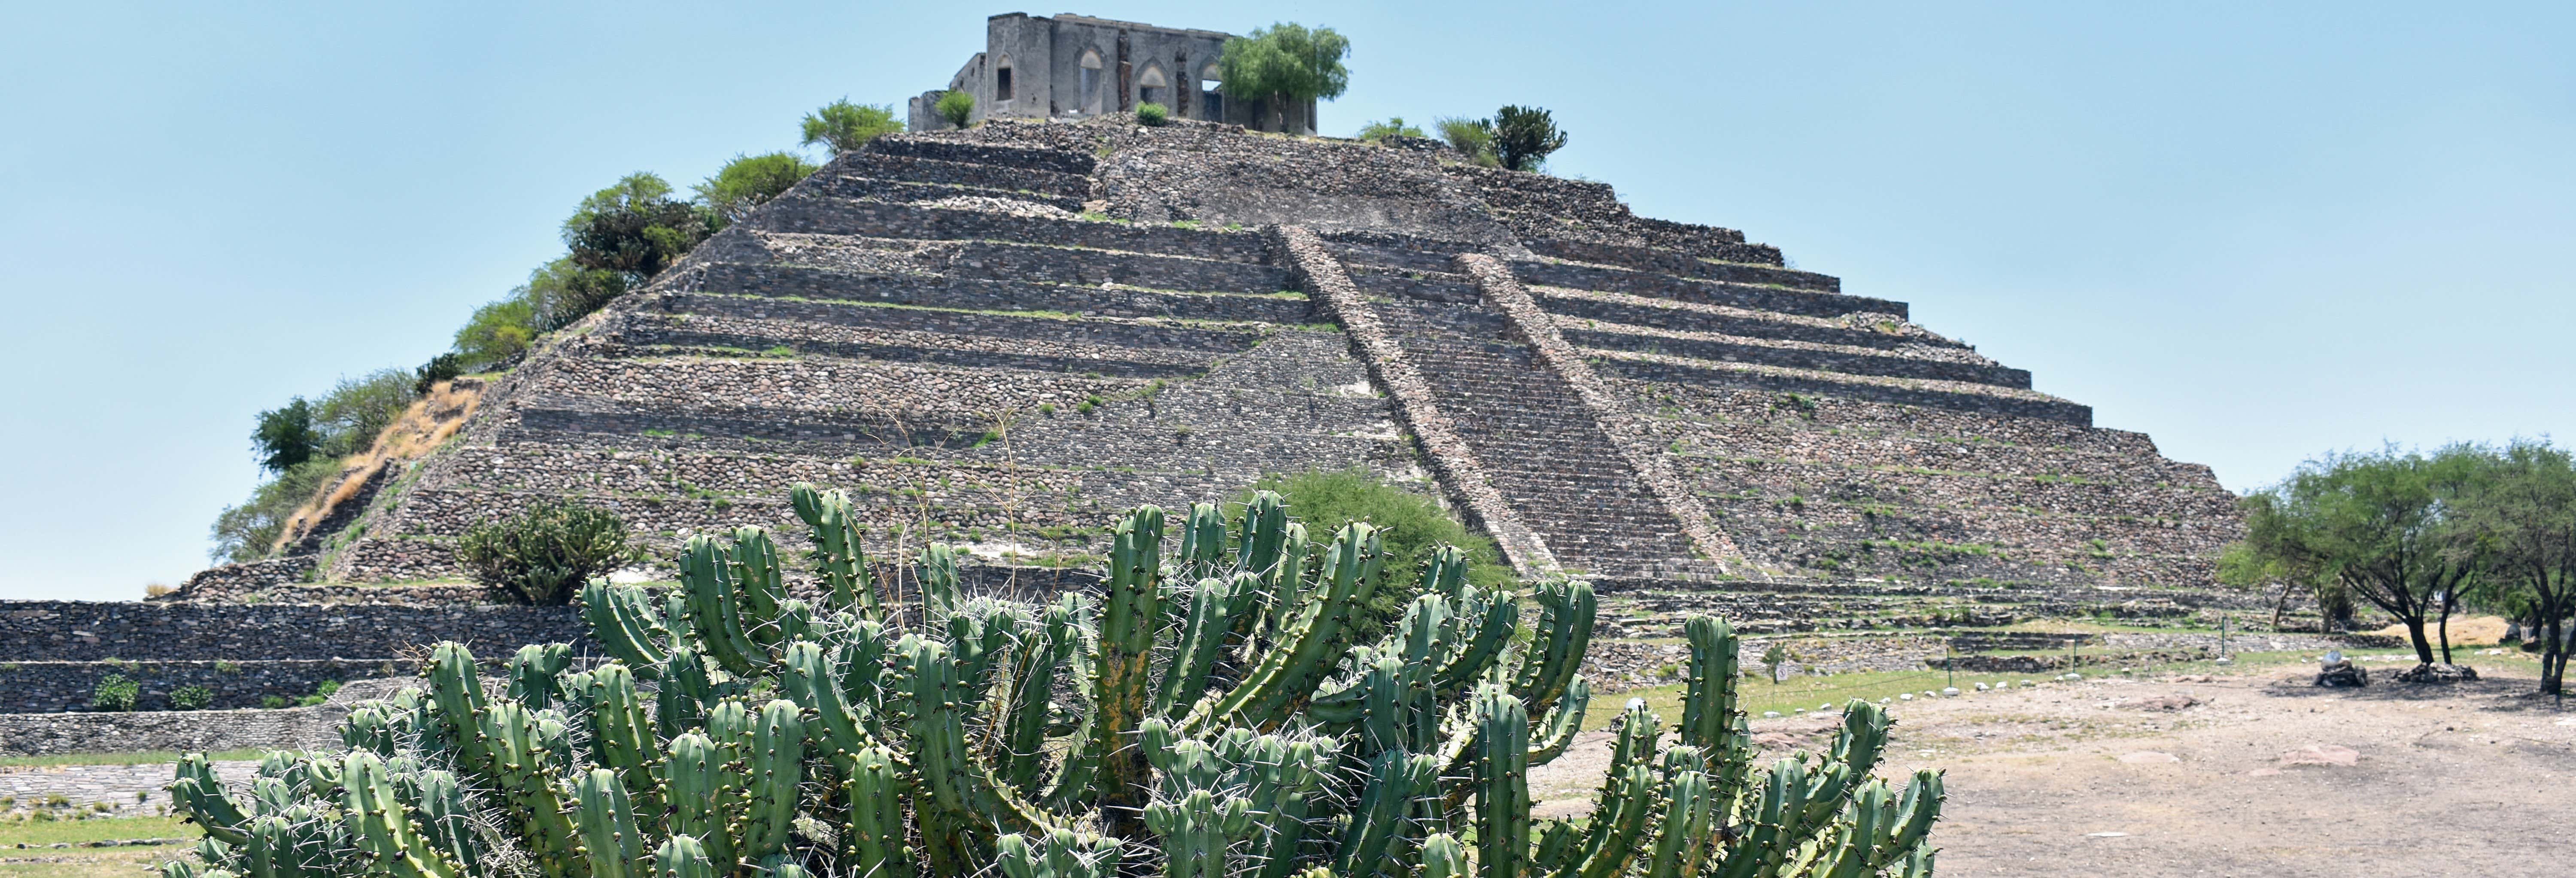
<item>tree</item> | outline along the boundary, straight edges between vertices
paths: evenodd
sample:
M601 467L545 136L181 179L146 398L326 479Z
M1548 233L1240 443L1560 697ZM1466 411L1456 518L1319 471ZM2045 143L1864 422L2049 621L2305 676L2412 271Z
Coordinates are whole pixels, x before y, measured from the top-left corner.
M759 155L739 155L722 167L716 174L694 187L698 200L728 224L746 219L753 209L783 193L816 171L818 167L791 153L773 152Z
M524 295L515 292L510 297L489 303L476 310L466 325L457 332L453 343L454 349L471 369L479 371L492 368L523 352L537 335L535 309Z
M942 95L935 104L935 112L952 126L961 129L967 126L972 117L975 106L975 101L972 95L961 90L952 90Z
M617 272L585 268L566 256L553 261L532 272L528 284L513 290L513 296L524 300L528 304L532 328L539 333L559 329L599 309L629 290L627 276Z
M717 217L690 204L670 198L671 186L655 174L639 172L589 196L563 225L563 236L575 263L585 268L626 274L630 287L639 286L673 263L717 229Z
M834 156L858 150L877 136L904 131L904 123L895 119L891 105L861 105L852 103L845 97L806 115L802 122L802 145L826 144Z
M1393 137L1425 138L1426 134L1420 127L1406 124L1402 117L1398 116L1381 122L1371 122L1364 125L1357 131L1357 139L1372 142L1378 142Z
M1347 90L1349 74L1342 60L1349 52L1349 41L1330 28L1309 29L1294 23L1283 23L1252 31L1248 36L1230 39L1223 45L1220 66L1224 94L1230 99L1263 101L1278 128L1286 128L1288 108L1318 99L1335 99ZM1305 120L1311 130L1314 120Z
M1502 166L1508 169L1535 172L1540 170L1546 157L1566 145L1568 136L1556 127L1548 110L1512 105L1500 108L1490 125L1495 151Z
M1434 122L1443 140L1474 164L1487 167L1501 167L1500 160L1495 156L1493 130L1487 120L1458 117L1445 117Z
M314 428L313 407L300 395L281 408L259 412L253 437L255 450L263 470L272 473L281 473L309 460L319 451L323 436Z
M315 423L324 437L322 451L335 458L366 452L372 446L379 433L395 421L416 398L413 390L417 376L403 369L383 369L355 378L343 379L314 406Z
M2429 457L2390 449L2376 454L2343 453L2308 462L2283 483L2247 496L2243 502L2247 525L2246 545L2257 563L2277 563L2290 570L2312 569L2394 617L2405 627L2421 665L2435 663L2434 648L2424 629L2437 614L2445 624L2461 593L2482 562L2461 548L2475 537L2447 512L2475 476L2478 463L2475 448L2454 446ZM2448 664L2448 644L2445 636L2443 663Z
M2576 610L2576 464L2569 452L2542 442L2520 440L2496 452L2455 506L2456 518L2481 538L2495 584L2511 591L2509 602L2523 605L2542 630L2540 689L2545 694L2562 694L2568 656L2564 647L2567 618Z
M210 559L217 562L246 562L264 559L281 534L287 518L339 472L337 461L316 457L294 465L259 485L243 504L223 509L210 529Z
M451 350L436 355L415 371L414 396L427 397L437 384L449 381L463 374L465 370L462 357Z

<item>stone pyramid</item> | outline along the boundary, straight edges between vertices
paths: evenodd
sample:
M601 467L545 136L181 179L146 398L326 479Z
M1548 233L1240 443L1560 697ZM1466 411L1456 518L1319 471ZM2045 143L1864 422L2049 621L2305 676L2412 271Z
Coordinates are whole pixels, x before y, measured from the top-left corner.
M1780 252L1731 230L1635 217L1604 184L1475 167L1431 141L1358 142L1265 135L1198 121L1148 128L1106 119L1080 124L995 121L971 130L887 136L840 158L638 291L547 342L487 392L457 441L386 483L350 525L318 542L327 579L408 580L455 575L450 542L470 524L552 495L614 507L664 555L691 533L757 523L798 538L786 489L800 480L848 489L865 509L881 554L936 540L963 544L991 572L1079 569L1118 509L1230 496L1265 473L1365 467L1449 501L1523 572L1581 571L1644 617L1713 605L1744 619L1793 627L1861 617L1898 618L1930 596L2005 616L2121 604L2179 613L2206 594L2217 549L2239 532L2232 501L2206 467L2166 460L2144 434L2092 427L2090 408L2031 390L2030 375L1907 321L1907 304L1845 292L1835 277L1784 267Z

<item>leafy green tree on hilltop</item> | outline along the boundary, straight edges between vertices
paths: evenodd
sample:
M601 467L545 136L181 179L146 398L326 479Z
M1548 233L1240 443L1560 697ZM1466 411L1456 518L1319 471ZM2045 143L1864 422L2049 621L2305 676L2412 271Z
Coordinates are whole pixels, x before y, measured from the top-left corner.
M718 173L694 187L698 199L728 224L741 221L760 205L778 196L816 171L818 167L791 153L773 152L764 154L738 156L722 167Z
M1337 98L1348 89L1349 73L1343 62L1350 48L1348 39L1329 28L1309 29L1295 23L1282 23L1252 31L1248 36L1226 40L1220 62L1224 95L1233 100L1263 100L1272 118L1266 124L1285 128L1287 107L1312 100Z
M802 122L802 145L826 144L834 156L857 150L879 135L904 131L904 123L896 119L891 105L860 105L843 98L806 115Z
M1491 123L1492 138L1497 157L1503 167L1515 170L1535 172L1540 170L1547 156L1565 146L1569 137L1555 126L1550 111L1538 108L1513 105L1500 108Z
M413 392L417 377L404 369L383 369L355 378L343 379L315 408L316 421L326 436L323 452L336 458L365 452L384 429L395 421L418 396Z
M319 451L323 436L315 429L312 405L300 395L281 408L259 412L253 438L261 469L272 473L283 472L310 459Z
M670 185L657 175L641 171L589 196L563 227L563 236L574 262L581 267L625 274L631 286L638 286L678 260L717 229L716 216L686 202L672 199Z

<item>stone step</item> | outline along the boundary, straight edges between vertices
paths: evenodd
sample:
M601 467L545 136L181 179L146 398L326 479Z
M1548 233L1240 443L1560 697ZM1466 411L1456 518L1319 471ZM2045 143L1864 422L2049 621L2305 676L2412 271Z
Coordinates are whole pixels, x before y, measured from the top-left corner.
M1907 304L1889 300L1789 288L1682 278L1667 274L1567 263L1515 260L1509 264L1517 277L1525 284L1618 293L1701 304L1725 306L1816 317L1834 317L1854 313L1890 314L1903 319L1909 313Z
M1600 373L1640 381L1678 383L1782 393L1840 396L1869 401L1997 415L2045 419L2081 426L2091 426L2092 415L2090 407L2052 398L1979 392L1977 384L1887 379L1878 382L1832 372L1729 363L1670 356L1646 356L1587 347L1586 354L1598 355L1593 367Z
M907 240L996 241L1129 252L1248 263L1261 263L1268 254L1268 240L1258 232L1082 220L1041 219L994 212L930 207L790 192L757 212L748 223L758 232L834 235Z
M1559 326L1578 327L1596 321L1667 330L1717 333L1729 335L1888 350L1917 346L1967 348L1954 340L1928 334L1909 334L1812 319L1800 319L1775 313L1690 305L1670 300L1591 292L1544 288L1534 290L1543 308L1557 317Z
M1094 173L1097 158L1085 152L906 137L883 137L870 142L865 151L880 154L1084 176Z
M1080 195L1062 195L941 183L932 183L837 175L813 181L814 194L829 197L904 203L933 202L951 198L966 197L999 199L1040 205L1078 214L1085 208L1085 198Z
M1017 197L1033 194L1072 201L1079 212L1081 201L1090 197L1092 180L1086 175L980 163L963 162L863 150L837 158L820 176L835 180L866 180L967 187L1003 193L1018 193Z
M686 293L666 294L665 308L686 313L698 309L754 307L760 312L806 321L829 322L868 318L836 315L871 303L960 310L1053 311L1116 317L1164 317L1218 321L1255 321L1282 324L1311 324L1325 321L1303 295L1202 293L1083 286L923 274L892 274L844 271L815 266L714 263L681 284L689 292L736 294L730 298L757 297L758 306L711 303ZM851 304L810 299L842 300Z
M1631 331L1611 323L1600 328L1562 327L1559 331L1566 341L1577 346L1642 353L1657 353L1702 360L1746 363L1852 374L1979 383L2028 390L2032 378L2027 370L1984 364L1899 356L1868 349L1824 349L1763 343L1760 339L1687 337Z
M1101 348L1128 348L1220 354L1247 351L1268 336L1257 324L1246 328L1198 326L1126 319L886 306L864 306L829 309L830 322L813 327L816 332L796 333L802 322L784 314L773 315L763 300L700 296L697 303L724 306L722 311L668 312L652 316L651 325L635 327L633 331L685 331L691 322L707 322L704 318L730 318L736 332L757 330L772 333L777 343L790 344L809 337L848 337L820 330L885 330L1033 343L1079 345ZM1022 353L1047 353L1041 350L1020 348Z
M1684 278L1783 287L1833 293L1840 292L1840 281L1836 277L1780 267L1777 263L1767 264L1715 261L1672 250L1547 238L1539 238L1524 243L1531 251L1543 257L1666 274Z

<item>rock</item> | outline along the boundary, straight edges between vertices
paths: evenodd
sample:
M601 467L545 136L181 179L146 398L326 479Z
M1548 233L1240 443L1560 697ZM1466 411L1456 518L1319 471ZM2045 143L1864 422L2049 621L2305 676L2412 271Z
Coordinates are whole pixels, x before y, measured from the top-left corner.
M2171 712L2191 707L2202 703L2189 695L2165 695L2147 698L2133 699L2118 703L2117 708L2132 710L2147 710Z
M2422 664L2395 675L2396 681L2410 683L2453 683L2477 680L2477 675L2473 667L2451 664Z
M2347 659L2325 664L2314 679L2313 686L2332 688L2361 687L2368 685L2368 677L2367 670Z
M2168 764L2180 762L2178 757L2172 754L2154 751L2138 751L2122 754L2116 758L2121 762L2128 764Z

